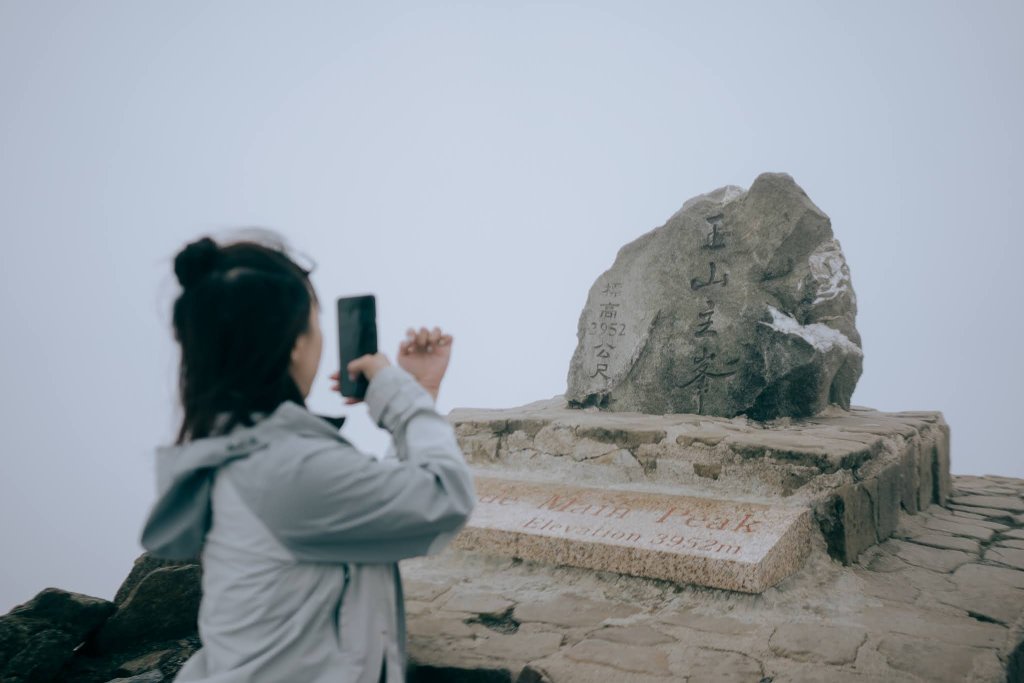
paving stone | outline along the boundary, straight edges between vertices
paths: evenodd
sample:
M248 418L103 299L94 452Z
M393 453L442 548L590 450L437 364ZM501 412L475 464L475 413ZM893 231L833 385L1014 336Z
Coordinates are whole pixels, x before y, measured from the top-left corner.
M925 514L920 513L912 516L908 516L904 515L894 530L893 538L900 539L910 538L915 535L928 532L928 529L924 525Z
M564 594L542 601L522 602L515 607L513 615L518 622L535 621L570 626L597 626L607 619L628 617L642 611L636 607L619 603L593 600L573 594Z
M909 539L911 542L935 548L958 550L970 553L977 556L980 552L980 542L974 539L956 536L940 533L923 533L925 534L916 535Z
M904 541L888 541L887 545L891 544L894 554L909 564L937 571L952 572L958 567L975 559L973 555L961 551L932 548Z
M944 681L964 681L973 668L974 658L985 653L983 649L957 646L946 643L937 643L892 633L879 643L878 649L893 668L913 674L926 681L938 683Z
M672 680L664 675L658 675L630 672L603 665L571 659L561 652L550 657L532 662L524 668L515 683L668 683Z
M873 635L880 634L887 638L889 634L899 634L930 641L982 648L997 648L1005 645L1007 629L999 624L982 622L936 610L916 609L909 609L901 605L890 604L866 609L857 624Z
M470 637L474 635L474 630L457 618L428 615L410 618L407 623L407 631L413 635L459 637Z
M790 660L777 660L773 662L766 662L766 675L761 681L775 681L782 683L921 683L921 679L904 672L894 670L887 667L885 673L861 673L845 669L839 669L832 667L822 667L818 665L796 665ZM755 679L751 678L749 682L754 683ZM780 667L775 665L781 663Z
M972 585L981 586L996 586L1000 588L1007 588L1024 589L1024 572L1013 569L976 563L971 563L962 566L952 573L951 579L959 586L964 587Z
M902 569L890 575L904 578L907 582L925 593L937 591L952 590L956 585L952 582L951 574L912 565L907 565Z
M997 566L995 565L966 565L964 573L956 572L952 577L957 589L952 592L935 594L935 599L940 602L960 609L977 618L982 618L1006 625L1012 625L1024 611L1024 590L1020 590L1024 582L1024 572Z
M431 638L421 636L410 639L408 647L409 681L433 681L460 680L483 681L490 683L508 683L515 680L522 668L522 663L509 660L504 660L477 654L472 646L472 641L466 639L452 643L451 638Z
M972 522L972 523L985 528L991 529L996 532L1003 532L1009 530L1011 527L1004 523L992 521L988 519L983 519Z
M757 624L743 621L734 618L710 615L703 615L688 611L667 611L656 614L653 618L664 623L687 627L691 629L725 635L739 635L751 633L759 628Z
M862 579L864 593L883 600L911 604L916 600L919 590L903 577L900 572L883 573L858 569L854 572Z
M415 616L429 613L434 611L436 607L433 603L416 600L405 600L405 611L408 616Z
M905 561L895 555L895 549L890 541L883 546L874 548L872 556L865 558L866 562L866 566L871 572L886 573L895 572L909 566Z
M555 652L561 647L563 640L562 634L548 632L546 633L516 633L504 635L498 634L490 635L477 641L474 649L474 653L505 660L527 662L547 656Z
M1013 513L1024 513L1024 499L1018 496L996 495L992 496L988 495L966 495L964 496L955 496L951 498L952 503L962 506L968 506L978 508L986 508Z
M1010 539L1004 539L996 542L996 546L1001 547L1020 549L1024 550L1024 540Z
M647 625L629 625L627 626L609 626L587 633L588 637L631 645L649 646L672 642L676 639Z
M852 662L856 657L858 649L866 641L867 633L863 629L844 626L829 626L818 623L796 623L779 625L769 640L769 647L776 654L793 660L838 664Z
M676 676L684 676L687 683L756 683L762 680L764 673L764 668L758 660L746 654L740 652L709 648L693 648L670 653L670 665ZM680 680L675 677L671 680Z
M668 656L665 651L650 647L630 646L597 639L589 639L579 642L564 652L568 658L578 661L600 664L624 671L657 675L668 675L670 671L668 665Z
M451 611L459 611L491 616L500 616L513 607L515 603L498 594L467 591L456 591L444 602L443 609Z
M983 559L988 562L992 562L1007 566L1020 570L1024 570L1024 550L1002 547L990 547L985 553Z
M1013 518L1013 514L1005 510L968 506L952 503L948 506L953 510L976 514L983 517L989 521L996 521L1002 523L1012 523Z
M996 650L982 650L980 654L974 657L972 671L968 681L994 681L1000 683L1010 682L1015 683L1021 680L1020 673L1012 671L1012 664L1008 664L1000 660Z
M997 485L993 485L985 488L985 494L990 495L1011 495L1015 496L1019 495L1019 491L1015 488Z
M403 579L402 585L404 596L409 599L419 600L427 602L431 601L449 589L453 583L449 582L435 582L423 580L409 579Z
M1007 626L1012 625L1019 617L1024 609L1024 597L1019 591L1009 592L1003 595L994 594L989 590L972 586L955 592L935 595L935 599L944 604L960 609L977 619L979 618Z
M948 507L943 507L938 510L930 509L929 514L938 517L958 520L963 521L964 519L975 520L985 520L984 516L975 513L949 509Z
M990 527L977 524L972 524L965 521L958 521L932 516L925 516L922 520L922 525L927 528L932 530L944 532L958 536L968 537L982 541L986 541L990 539L994 533L994 529Z

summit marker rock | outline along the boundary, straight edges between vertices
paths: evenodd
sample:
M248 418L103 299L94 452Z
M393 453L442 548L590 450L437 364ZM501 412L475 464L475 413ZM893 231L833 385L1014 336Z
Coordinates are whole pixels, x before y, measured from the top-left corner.
M756 420L815 415L831 403L849 409L850 399L862 371L863 351L855 324L856 298L844 256L827 217L786 173L767 173L759 175L748 190L729 185L691 199L664 224L621 248L612 266L594 282L578 322L578 344L570 364L566 397L570 406L649 414L690 413L728 417L744 414Z

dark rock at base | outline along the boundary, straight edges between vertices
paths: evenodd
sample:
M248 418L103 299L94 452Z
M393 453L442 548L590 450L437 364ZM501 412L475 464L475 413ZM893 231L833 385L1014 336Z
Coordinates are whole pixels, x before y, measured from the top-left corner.
M155 570L164 567L186 566L199 564L197 560L191 561L166 560L155 558L147 553L143 553L135 561L132 569L121 585L116 593L113 601L115 605L119 606L126 601L139 583L147 576Z
M141 577L119 606L116 613L106 622L95 638L92 652L99 653L112 653L130 649L142 643L182 638L196 633L198 613L201 597L201 570L198 564L160 566Z
M112 680L129 679L155 671L159 671L167 681L173 680L184 663L202 646L198 636L194 634L190 637L171 641L150 642L138 645L135 649L100 655L91 654L84 648L79 650L71 660L66 663L57 676L55 680L71 683L107 683Z
M114 605L108 601L81 594L68 592L53 588L46 588L28 602L16 607L0 619L0 681L7 683L44 683L50 681L65 662L73 656L75 648L79 645L115 611Z

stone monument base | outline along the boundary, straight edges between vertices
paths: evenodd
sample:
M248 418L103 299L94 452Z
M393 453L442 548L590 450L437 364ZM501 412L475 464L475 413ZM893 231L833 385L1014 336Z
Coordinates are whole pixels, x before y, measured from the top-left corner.
M569 408L563 396L515 408L498 410L456 409L449 416L465 455L477 473L480 503L456 547L715 587L758 593L797 569L809 546L812 527L830 556L850 564L866 549L892 536L902 511L912 515L932 504L944 505L950 492L949 429L939 412L884 413L864 407L834 408L812 418L756 422L744 417L729 419L688 414L650 415Z
M915 515L899 513L893 537L864 551L857 560L846 566L828 555L822 534L812 535L809 557L798 571L757 595L451 548L438 555L401 561L408 617L409 651L414 668L409 681L504 681L508 683L642 683L748 681L855 683L1003 683L1024 678L1024 479L956 477L954 495L944 507L934 504Z
M910 515L901 512L892 538L866 550L848 567L828 556L823 536L811 534L809 555L800 569L759 595L457 549L401 562L408 627L409 683L467 682L508 683L643 683L745 681L857 683L1002 683L1024 681L1024 479L957 476L950 501ZM200 568L196 563L159 561L144 554L137 561L111 602L49 588L0 619L0 631L11 636L0 644L0 678L24 679L26 671L66 682L105 683L112 680L169 681L202 644L195 629L200 597Z

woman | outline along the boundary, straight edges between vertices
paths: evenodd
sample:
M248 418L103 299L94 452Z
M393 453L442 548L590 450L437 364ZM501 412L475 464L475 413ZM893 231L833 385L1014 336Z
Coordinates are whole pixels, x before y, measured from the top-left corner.
M365 400L373 421L391 433L394 456L379 460L356 449L325 419L310 413L304 405L321 358L320 306L306 270L289 257L284 247L245 240L221 246L207 237L187 245L175 258L174 268L183 290L173 306L173 328L182 353L178 386L184 414L176 444L157 448L158 498L143 529L142 544L156 558L202 560L203 574L198 626L203 645L180 671L175 681L335 683L405 682L405 620L398 560L438 552L462 529L476 501L471 475L448 422L434 410L434 399L447 366L452 337L423 328L400 345L397 368L382 353L358 357L345 369L354 379L360 372L370 380Z

